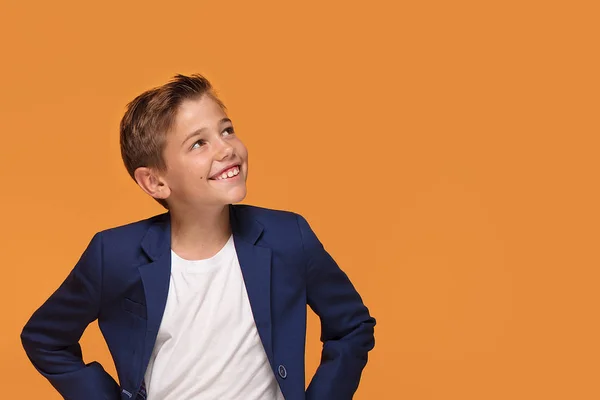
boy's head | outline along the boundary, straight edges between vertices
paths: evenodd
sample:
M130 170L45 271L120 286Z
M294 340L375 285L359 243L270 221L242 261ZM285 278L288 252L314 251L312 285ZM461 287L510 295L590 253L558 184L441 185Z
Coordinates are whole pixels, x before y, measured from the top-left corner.
M234 132L232 123L227 116L224 105L216 96L210 83L202 76L196 74L191 76L177 75L165 85L146 91L129 103L120 124L120 141L122 158L129 174L143 190L168 209L190 209L209 206L220 206L241 201L246 196L246 182L248 171L248 154L244 145ZM233 165L225 174L220 174L224 169Z

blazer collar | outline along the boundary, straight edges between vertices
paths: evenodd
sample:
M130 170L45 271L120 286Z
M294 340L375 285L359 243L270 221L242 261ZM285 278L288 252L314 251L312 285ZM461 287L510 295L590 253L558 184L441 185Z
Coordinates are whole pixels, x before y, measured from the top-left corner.
M170 251L171 245L171 214L167 212L153 217L153 222L143 238L141 244L143 250L152 261L156 261L166 252ZM245 212L238 206L229 203L230 225L235 239L242 239L250 244L254 245L260 237L264 228L261 224Z

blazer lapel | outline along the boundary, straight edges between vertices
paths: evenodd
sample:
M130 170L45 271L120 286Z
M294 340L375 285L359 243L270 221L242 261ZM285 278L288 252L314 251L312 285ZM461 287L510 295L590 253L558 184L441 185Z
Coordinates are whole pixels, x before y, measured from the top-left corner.
M269 361L273 364L271 309L271 264L272 252L270 248L255 245L263 231L263 226L245 212L249 210L230 205L230 218L234 239L234 243L257 329Z
M143 284L147 310L147 326L141 362L143 374L151 356L165 307L169 289L171 265L170 241L170 214L166 213L157 217L157 221L149 228L141 243L142 248L150 259L150 263L142 265L138 267Z

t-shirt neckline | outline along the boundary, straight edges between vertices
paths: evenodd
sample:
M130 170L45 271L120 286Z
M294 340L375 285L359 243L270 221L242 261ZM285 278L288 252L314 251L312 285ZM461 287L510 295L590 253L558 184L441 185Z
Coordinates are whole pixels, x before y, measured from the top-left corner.
M176 252L171 249L171 254L175 261L179 264L184 265L189 268L185 268L186 272L191 272L199 270L203 270L211 267L212 266L217 266L220 262L224 261L224 259L229 253L228 248L233 245L233 233L227 241L223 247L214 255L210 257L205 259L191 260L185 259L179 256Z

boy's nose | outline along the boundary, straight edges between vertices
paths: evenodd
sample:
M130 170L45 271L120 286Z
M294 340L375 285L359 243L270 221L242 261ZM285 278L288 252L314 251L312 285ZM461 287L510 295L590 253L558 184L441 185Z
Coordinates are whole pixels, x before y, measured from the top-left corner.
M221 140L219 143L219 147L218 147L216 155L217 159L223 159L228 157L232 155L234 150L233 146L225 141Z

